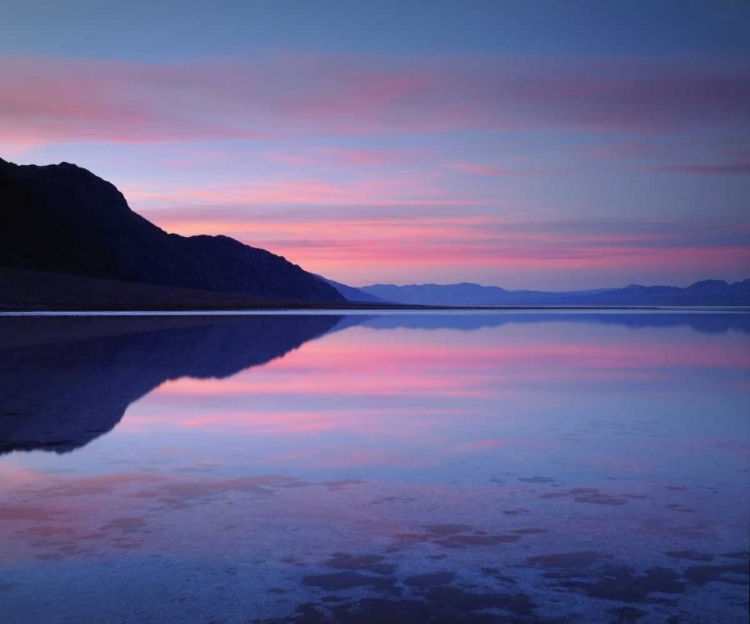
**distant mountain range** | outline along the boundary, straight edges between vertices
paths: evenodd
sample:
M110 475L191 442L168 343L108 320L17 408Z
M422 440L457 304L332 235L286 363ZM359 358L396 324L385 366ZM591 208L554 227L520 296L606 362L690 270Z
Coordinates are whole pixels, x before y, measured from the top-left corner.
M345 297L347 301L360 303L377 304L381 305L390 303L379 297L368 293L363 290L364 289L349 286L320 276L318 276L338 291L341 295Z
M130 209L123 195L111 184L84 169L68 163L44 166L19 166L0 159L0 267L41 271L189 289L312 302L344 302L345 298L325 281L278 256L264 250L251 247L225 236L199 236L185 237L165 232Z
M446 285L430 284L397 286L392 284L376 284L358 289L366 295L399 304L450 306L718 306L750 306L750 279L730 284L721 280L708 280L697 282L687 287L631 285L623 288L560 292L521 290L512 291L498 287L467 283Z
M209 309L354 303L375 306L392 304L439 306L724 306L750 305L750 280L730 284L719 280L700 281L686 288L633 285L623 288L562 292L515 290L469 283L446 285L428 284L400 286L385 283L356 288L315 275L263 249L254 248L226 236L183 236L167 233L130 209L123 195L112 184L75 165L19 166L0 159L0 309Z

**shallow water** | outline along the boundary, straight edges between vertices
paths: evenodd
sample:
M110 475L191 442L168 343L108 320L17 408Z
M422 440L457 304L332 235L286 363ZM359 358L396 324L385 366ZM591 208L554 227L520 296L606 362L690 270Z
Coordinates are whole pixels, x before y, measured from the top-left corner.
M750 518L750 313L509 313L231 316L227 317L0 318L0 622L222 621L361 622L541 622L545 621L744 622L748 619L748 533Z

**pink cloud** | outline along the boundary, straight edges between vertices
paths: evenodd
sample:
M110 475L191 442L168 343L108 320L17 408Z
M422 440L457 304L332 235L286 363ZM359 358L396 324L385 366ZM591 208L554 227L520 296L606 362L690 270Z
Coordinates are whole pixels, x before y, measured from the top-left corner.
M653 173L672 173L692 175L746 175L750 174L750 162L737 163L720 165L683 165L661 166L642 167L638 170Z
M636 60L526 59L495 57L471 57L434 59L333 55L276 57L246 62L215 61L186 64L145 64L67 59L0 57L0 132L5 142L27 144L72 141L153 142L267 138L273 136L382 135L475 129L488 131L553 129L604 132L651 133L750 121L750 72L746 66L714 68L645 62ZM365 161L375 155L350 154Z
M459 191L451 191L433 183L429 176L415 176L404 174L396 174L374 178L350 180L333 183L313 178L302 178L275 180L264 180L218 184L208 183L200 187L188 186L169 191L124 185L122 191L134 205L162 205L166 203L187 206L269 206L274 205L295 206L394 206L398 207L419 206L473 206L489 203L487 198L467 197ZM498 205L496 198L492 203Z
M584 155L594 160L646 159L664 158L674 154L674 147L670 148L664 145L641 141L619 141L600 146L583 150Z
M667 144L641 141L620 141L582 150L583 155L589 159L599 161L644 161L659 162L659 164L648 164L631 167L633 170L645 173L670 173L690 175L745 175L750 173L750 149L727 149L726 140L713 140L708 147L679 140ZM714 164L716 160L724 160L723 164ZM685 165L685 160L694 162Z
M248 244L269 249L313 271L333 277L363 283L373 278L365 275L368 267L376 267L376 279L403 279L404 271L419 272L446 265L465 271L476 269L518 271L608 270L619 269L641 272L644 266L699 275L721 275L728 271L742 272L750 263L749 230L741 225L697 222L518 221L481 213L467 207L461 215L441 213L438 208L398 210L385 207L340 211L334 209L246 211L239 207L161 209L148 214L161 228L186 235L202 233L231 235Z
M169 79L159 86L155 68L112 62L6 57L0 57L0 74L4 75L0 88L0 132L3 142L27 145L72 141L142 142L271 138L268 133L217 122L215 117L197 116L179 105L180 96ZM152 95L148 93L149 85L156 88Z
M456 170L466 173L481 176L508 176L531 175L539 175L559 173L563 170L542 168L530 169L510 169L491 167L474 163L456 163L450 166Z
M322 147L311 150L318 161L322 158L336 164L363 167L388 166L400 165L418 156L424 156L428 154L425 150L366 149L360 148L350 148Z

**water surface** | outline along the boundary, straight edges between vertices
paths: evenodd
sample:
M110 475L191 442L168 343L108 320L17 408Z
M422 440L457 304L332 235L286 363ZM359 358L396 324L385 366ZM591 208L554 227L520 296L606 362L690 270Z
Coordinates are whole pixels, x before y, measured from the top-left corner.
M747 621L750 436L750 315L742 313L494 313L379 315L260 315L245 317L0 318L0 622L220 621L360 622Z

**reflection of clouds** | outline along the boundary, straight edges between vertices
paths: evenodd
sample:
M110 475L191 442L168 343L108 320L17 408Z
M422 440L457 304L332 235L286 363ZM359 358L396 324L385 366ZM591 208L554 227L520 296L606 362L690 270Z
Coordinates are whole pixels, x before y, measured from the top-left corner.
M289 606L317 600L303 579L341 573L334 565L381 559L401 582L455 569L461 581L497 586L497 579L480 575L483 568L502 566L524 592L533 573L534 601L541 605L556 589L529 561L557 560L561 553L602 552L605 559L643 569L692 565L668 560L668 554L699 550L717 559L746 546L747 507L736 503L745 492L737 475L748 467L747 386L724 384L748 376L747 334L699 334L686 328L632 330L628 327L557 322L491 327L473 331L348 328L284 352L283 358L217 380L207 369L197 379L164 374L157 362L145 388L159 387L132 403L114 431L67 455L11 452L0 459L0 562L29 571L29 595L37 596L39 585L75 587L74 595L88 596L90 586L118 593L138 588L140 604L149 604L143 592L152 591L173 610L186 593L203 596L215 586L223 609L228 586L244 593L236 602L254 613L273 588L285 588L277 615L286 616ZM141 372L156 351L153 335L129 361ZM230 330L214 352L220 364L237 336ZM74 571L85 570L92 586L80 582ZM122 374L113 374L111 387L117 389ZM728 586L722 591L739 593L745 588Z
M695 439L665 442L648 442L647 447L654 450L663 451L668 448L673 448L676 446L685 451L716 451L722 453L728 453L735 454L750 462L750 440L710 438L703 439Z
M366 434L392 435L401 439L424 433L424 418L429 417L432 421L454 422L456 418L473 415L469 410L452 410L426 407L422 409L404 408L383 409L371 408L346 408L333 409L323 408L307 411L293 411L281 409L265 411L261 409L250 410L238 405L224 409L205 412L199 407L195 414L185 411L179 413L166 410L143 414L136 408L118 428L119 432L139 435L146 434L156 428L171 427L178 429L205 429L207 433L230 433L234 431L242 435L267 435L271 436L332 431L349 431ZM182 404L178 403L171 407L180 408ZM187 399L183 407L190 408Z
M723 516L714 520L714 526L729 526L747 512L733 504L730 493L714 494L689 482L647 479L600 484L584 473L573 482L510 478L507 482L460 483L345 480L331 481L246 471L244 475L166 474L133 473L116 475L46 477L33 485L3 484L2 526L14 539L2 539L1 562L112 556L126 548L141 556L192 553L214 558L267 554L274 560L291 553L332 552L366 542L397 546L407 557L421 540L404 540L405 535L422 533L426 525L467 524L474 535L516 533L523 547L529 546L526 535L548 531L549 538L534 537L534 548L559 548L560 540L579 540L582 526L588 539L625 552L633 546L632 533L638 534L640 547L659 545L659 540L687 544L696 534L707 535L706 521L720 509ZM389 454L385 451L353 451L344 456L348 466L373 463L372 453ZM529 552L508 547L505 557L525 557ZM524 508L525 513L517 517L503 512ZM688 519L675 508L693 509Z
M343 366L339 369L328 369L337 375L335 380L324 379L319 371L290 378L275 378L263 375L244 379L240 376L233 381L214 383L185 379L165 384L157 390L158 394L188 397L213 396L219 394L225 396L274 394L283 395L295 394L312 395L322 394L343 396L350 395L381 396L404 394L438 396L488 396L485 394L457 384L454 376L449 375L447 371L442 374L431 374L427 376L393 377L389 374L380 376L375 375L362 377L363 372ZM384 377L388 379L387 386L382 383Z
M513 382L534 383L549 381L581 381L601 379L653 379L673 377L678 373L667 369L696 368L733 368L750 366L750 355L743 345L703 345L700 350L684 345L644 342L634 345L619 343L584 345L579 343L469 346L423 344L403 346L378 333L377 340L362 350L357 344L337 344L327 341L309 345L304 349L264 368L223 381L184 379L164 383L153 395L161 397L181 397L191 401L205 396L312 395L380 397L394 395L427 395L433 397L492 398L493 389Z
M681 404L686 379L691 379L691 392L714 392L716 382L750 367L750 356L743 342L730 335L702 335L691 332L687 343L683 333L561 323L485 327L474 332L387 330L353 327L317 340L264 366L222 380L184 378L167 382L131 408L118 431L133 436L171 436L188 439L214 457L218 445L237 450L252 448L253 461L260 465L292 466L301 471L328 469L444 469L461 458L473 465L505 459L536 461L540 453L550 452L569 467L578 465L575 455L583 453L597 471L632 473L631 464L640 462L646 471L660 462L645 458L633 441L664 434L658 424L645 432L639 420L640 409L670 419L685 411L694 422L701 411ZM593 419L604 419L609 426L594 431L586 424ZM607 448L602 460L597 447Z
M166 380L193 377L207 379L228 378L240 371L264 364L331 330L341 318L332 315L258 316L224 318L127 316L123 317L61 317L52 319L41 317L19 317L3 319L0 329L0 346L10 336L10 346L2 350L0 361L0 393L4 417L0 419L0 453L16 450L44 449L64 453L83 446L116 427L128 405L147 395Z
M502 438L500 439L482 439L454 446L450 451L455 454L467 454L498 449L517 447L542 450L562 446L566 444L560 440L548 439L520 438Z

